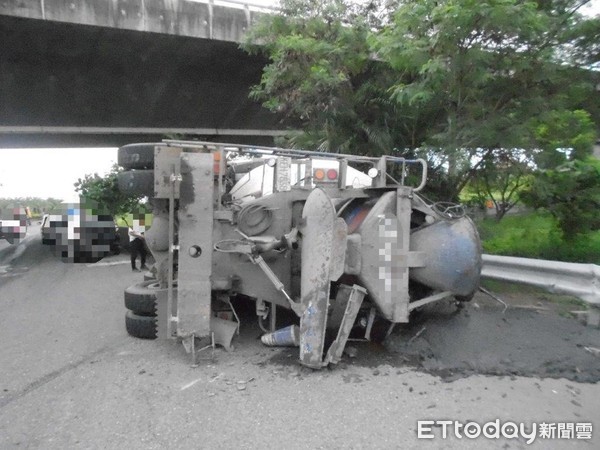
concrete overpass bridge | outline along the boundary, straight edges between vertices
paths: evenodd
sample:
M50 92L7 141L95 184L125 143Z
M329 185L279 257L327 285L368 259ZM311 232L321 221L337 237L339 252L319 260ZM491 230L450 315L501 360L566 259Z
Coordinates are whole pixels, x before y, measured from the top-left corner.
M265 60L247 54L238 47L246 31L264 10L233 2L176 0L0 0L0 147L27 146L37 147L54 146L119 145L130 142L158 140L165 136L180 136L227 141L269 143L283 128L278 118L248 98L249 87L259 81Z

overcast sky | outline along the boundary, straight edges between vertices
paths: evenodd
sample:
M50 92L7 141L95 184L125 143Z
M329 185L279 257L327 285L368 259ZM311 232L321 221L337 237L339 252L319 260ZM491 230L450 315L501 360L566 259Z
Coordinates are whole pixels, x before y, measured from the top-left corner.
M67 148L47 149L0 149L0 198L8 198L23 197L58 198L64 201L78 201L78 197L74 190L74 184L78 178L83 178L87 174L97 173L102 175L109 171L112 165L117 159L117 148Z
M87 174L97 173L102 175L109 171L112 165L117 160L117 148L91 148L69 149L0 149L0 198L29 197L27 196L46 198L50 197L59 198L65 201L78 201L73 185L77 180ZM600 13L600 0L593 0L585 12L592 15ZM249 4L271 4L271 0L248 0Z
M592 0L585 8L584 13L591 15L593 15L600 14L600 0Z

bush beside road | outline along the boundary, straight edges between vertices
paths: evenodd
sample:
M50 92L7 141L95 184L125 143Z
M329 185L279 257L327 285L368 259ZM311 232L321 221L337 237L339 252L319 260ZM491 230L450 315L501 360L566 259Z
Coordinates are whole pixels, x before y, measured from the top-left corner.
M555 220L548 213L534 212L527 212L520 214L508 215L500 222L490 219L484 219L477 222L485 253L572 262L600 264L600 231L594 231L578 235L571 241L565 241Z

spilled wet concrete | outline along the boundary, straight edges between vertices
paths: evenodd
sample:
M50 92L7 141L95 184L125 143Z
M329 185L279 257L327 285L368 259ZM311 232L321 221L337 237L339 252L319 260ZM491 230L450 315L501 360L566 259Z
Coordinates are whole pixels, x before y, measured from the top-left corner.
M425 308L413 316L409 324L398 325L393 332L383 343L365 342L350 342L340 367L342 370L350 366L367 366L376 371L378 366L409 367L439 376L446 382L473 375L516 376L547 378L563 378L574 381L592 383L600 381L600 357L592 350L600 348L600 329L584 326L573 318L560 316L553 308L541 306L533 309L511 307L507 310L493 301L478 295L473 302L461 309L447 302ZM271 363L286 365L297 364L297 349L282 349L270 358Z
M508 308L503 314L503 308L480 299L478 309L471 305L457 312L454 306L442 305L422 312L409 326L405 326L385 342L386 349L395 356L409 361L425 371L438 374L447 380L474 374L560 378L583 382L597 382L600 378L600 359L585 348L600 348L600 330L585 326L571 318L563 317L550 310L546 311ZM411 342L412 337L424 328L423 332Z

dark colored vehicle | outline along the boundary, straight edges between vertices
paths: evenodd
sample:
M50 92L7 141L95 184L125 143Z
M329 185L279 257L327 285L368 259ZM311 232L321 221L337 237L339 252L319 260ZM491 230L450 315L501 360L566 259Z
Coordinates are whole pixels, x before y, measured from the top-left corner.
M42 220L42 243L52 247L55 254L66 262L85 263L93 263L110 254L118 254L120 251L118 230L112 216L107 214L98 214L96 210L87 205L67 204L60 211L45 215Z
M27 229L27 217L25 209L21 207L16 207L12 208L7 208L0 211L0 239L5 239L11 244L16 244L25 238Z

